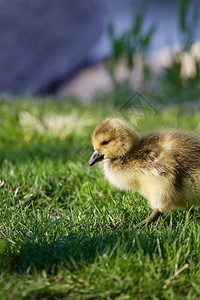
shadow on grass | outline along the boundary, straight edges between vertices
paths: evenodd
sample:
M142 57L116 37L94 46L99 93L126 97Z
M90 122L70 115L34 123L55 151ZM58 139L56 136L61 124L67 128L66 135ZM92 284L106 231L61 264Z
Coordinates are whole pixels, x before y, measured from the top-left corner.
M75 271L84 266L94 263L101 256L105 254L110 258L112 258L118 255L129 254L133 254L139 251L143 255L155 253L158 251L157 246L157 237L154 233L147 236L146 231L135 231L131 232L106 232L101 235L100 234L93 237L86 233L77 234L71 233L66 237L59 240L47 243L45 242L28 242L19 246L20 251L10 251L7 257L1 257L9 263L9 272L13 271L21 274L28 269L31 271L38 270L44 270L48 273L52 274L52 272L56 273L59 268L64 266L71 271Z
M104 254L111 260L118 256L119 257L133 255L144 257L147 255L151 257L167 255L166 244L172 249L174 244L175 255L179 243L183 243L190 234L192 243L193 230L191 226L195 226L196 222L199 222L199 210L198 210L194 222L185 221L182 214L171 214L159 220L157 224L151 225L151 227L146 227L129 232L124 229L120 231L113 231L110 229L105 229L99 233L82 231L81 233L71 232L65 237L61 237L56 240L47 242L40 237L38 242L31 241L37 238L29 236L29 241L22 244L17 245L17 251L9 250L6 256L2 257L5 263L6 259L9 266L9 272L13 271L21 274L28 269L31 272L44 270L51 275L56 274L60 268L66 268L71 271L77 271L81 268L98 261ZM181 238L178 236L182 230Z

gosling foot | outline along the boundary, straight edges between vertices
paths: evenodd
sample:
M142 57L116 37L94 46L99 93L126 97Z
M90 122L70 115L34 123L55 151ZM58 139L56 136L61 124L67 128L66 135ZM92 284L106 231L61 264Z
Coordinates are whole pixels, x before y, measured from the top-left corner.
M188 215L189 213L189 223L192 223L194 218L195 210L193 206L189 211Z
M141 222L133 226L134 229L144 226L146 224L150 225L148 224L152 223L158 219L163 213L156 209L154 210L153 210L149 217L145 219ZM129 231L131 231L131 228L129 228Z

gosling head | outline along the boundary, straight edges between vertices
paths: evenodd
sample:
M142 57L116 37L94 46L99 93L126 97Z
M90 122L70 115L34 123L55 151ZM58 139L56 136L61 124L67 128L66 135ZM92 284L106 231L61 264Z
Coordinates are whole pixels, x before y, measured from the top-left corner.
M94 151L88 163L89 167L95 164L95 163L104 159L116 159L124 156L132 149L137 149L141 143L141 139L138 133L126 124L123 120L116 118L107 118L99 123L95 129L92 135L92 142L94 149Z

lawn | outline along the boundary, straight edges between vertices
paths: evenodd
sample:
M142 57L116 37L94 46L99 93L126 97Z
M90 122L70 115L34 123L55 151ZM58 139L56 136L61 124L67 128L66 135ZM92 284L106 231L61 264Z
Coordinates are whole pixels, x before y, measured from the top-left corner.
M86 106L76 101L58 100L47 98L38 99L12 98L2 96L0 102L0 161L1 165L0 182L0 299L163 299L200 299L200 208L195 208L193 220L187 210L177 210L165 215L152 225L130 232L125 230L145 218L150 212L145 199L135 192L128 193L116 190L104 180L99 164L89 168L87 162L92 152L90 136L97 122L109 115L116 115L127 119L142 133L153 129L171 127L181 128L200 136L200 112L173 106L165 107L156 104L152 106L145 102L141 107L132 109L122 104L113 106L103 101L94 101ZM110 225L117 225L120 230L116 231L112 230Z

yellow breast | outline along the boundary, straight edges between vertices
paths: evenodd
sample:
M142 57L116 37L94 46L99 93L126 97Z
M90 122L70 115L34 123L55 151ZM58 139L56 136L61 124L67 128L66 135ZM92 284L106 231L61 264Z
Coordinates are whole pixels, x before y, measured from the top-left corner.
M123 169L117 168L119 167L114 167L110 165L110 161L109 160L105 160L102 162L103 172L105 177L109 182L112 185L120 189L125 190L138 190L139 188L139 183L137 179L137 174L135 174L128 169L123 168Z

